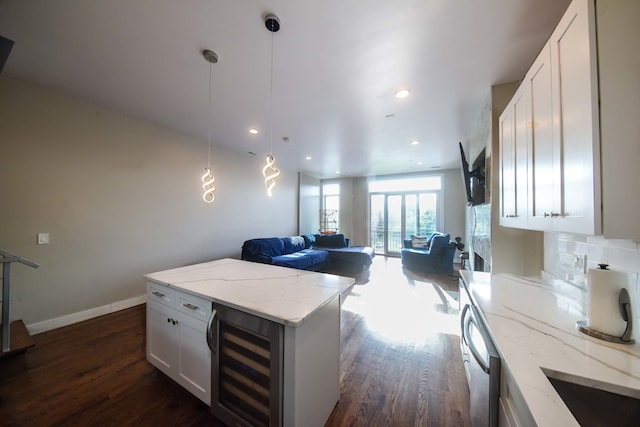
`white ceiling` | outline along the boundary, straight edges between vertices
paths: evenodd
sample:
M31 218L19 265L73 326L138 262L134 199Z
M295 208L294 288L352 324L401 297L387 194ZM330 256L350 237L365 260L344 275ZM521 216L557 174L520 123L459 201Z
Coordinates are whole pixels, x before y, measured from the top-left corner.
M16 42L2 74L54 88L201 139L203 143L203 158L207 157L209 64L201 55L203 48L217 52L220 61L212 66L213 144L264 157L272 146L279 167L320 177L363 176L459 167L458 140L466 144L491 85L521 79L556 24L570 0L89 0L0 0L0 34ZM280 18L281 30L273 35L273 105L270 110L271 33L264 27L264 15L274 13ZM410 88L410 97L398 100L392 95L399 88ZM247 134L250 126L262 130L258 137ZM413 138L422 142L416 146L408 145Z

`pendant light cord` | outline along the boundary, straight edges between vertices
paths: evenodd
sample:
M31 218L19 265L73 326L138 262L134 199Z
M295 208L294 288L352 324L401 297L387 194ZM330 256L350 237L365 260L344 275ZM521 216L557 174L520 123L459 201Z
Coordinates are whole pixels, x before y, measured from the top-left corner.
M210 61L209 66L209 97L208 102L209 116L207 120L208 122L208 141L209 145L208 150L208 169L211 169L211 143L212 123L211 125L212 117L212 64Z
M274 24L274 20L271 23L271 49L270 72L270 101L269 112L270 134L270 154L273 155L273 121L272 117L273 101L273 46Z

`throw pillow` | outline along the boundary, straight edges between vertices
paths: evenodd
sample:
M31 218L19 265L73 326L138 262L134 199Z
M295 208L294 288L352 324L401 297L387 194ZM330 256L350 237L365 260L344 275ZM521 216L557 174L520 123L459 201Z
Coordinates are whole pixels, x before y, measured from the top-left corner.
M290 254L305 249L305 242L303 236L296 236L290 237L282 238L283 244L283 254Z
M312 234L306 234L302 236L304 238L305 244L305 248L310 248L314 246L315 242L315 236Z
M412 243L412 247L415 248L427 248L428 246L428 237L426 236L420 236L412 235L411 237Z
M441 235L434 236L432 239L429 249L431 253L437 253L444 248L446 248L449 244L450 239L450 235L448 234L439 234Z

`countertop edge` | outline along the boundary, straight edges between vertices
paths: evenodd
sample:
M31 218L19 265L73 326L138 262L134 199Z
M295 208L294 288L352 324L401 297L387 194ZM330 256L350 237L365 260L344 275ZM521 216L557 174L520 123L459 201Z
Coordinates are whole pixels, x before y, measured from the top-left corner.
M640 383L636 374L638 370L638 346L605 343L575 331L573 325L577 319L584 317L584 301L574 295L581 293L579 288L569 283L551 284L537 278L526 278L517 276L461 271L461 279L468 285L473 303L479 307L484 321L505 365L509 370L533 420L540 426L569 425L580 425L548 379L547 375L560 379L573 377L578 384L581 378L589 385L604 389L611 387L608 391L627 390L640 393ZM557 300L558 307L536 307L536 301L534 297L525 304L521 300L524 295ZM611 369L601 367L610 360L627 360L627 374L620 370L611 376ZM554 314L548 319L543 316L549 313ZM517 336L523 332L527 333L527 337ZM563 357L569 357L570 362L563 361ZM562 303L572 307L566 309Z
M266 319L276 323L295 328L302 326L308 318L312 316L336 298L342 295L352 289L356 282L354 278L343 276L336 276L348 280L350 284L335 289L333 293L314 306L314 309L309 311L304 317L287 318L279 317L269 313L264 312L254 308L244 306L235 302L220 298L193 289L187 285L178 284L174 284L161 280L153 276L182 268L192 268L209 263L202 263L151 273L143 274L144 279L148 282L151 282L184 292L210 301L236 309L240 311ZM225 262L230 261L234 262L240 260L236 260L224 258L216 261ZM322 273L304 271L303 272L311 274L328 274ZM278 268L286 268L284 267L275 267Z

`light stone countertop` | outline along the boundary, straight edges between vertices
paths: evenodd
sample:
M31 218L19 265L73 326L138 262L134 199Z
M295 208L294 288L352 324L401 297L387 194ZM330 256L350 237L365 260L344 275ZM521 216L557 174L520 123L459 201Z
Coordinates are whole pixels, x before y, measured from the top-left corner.
M296 327L301 326L308 317L348 289L356 282L353 278L313 272L226 258L218 260L148 274L144 276L147 280L171 287L284 325Z
M631 345L609 343L586 335L576 330L576 322L587 318L587 300L586 291L566 282L560 281L545 282L537 279L523 278L518 276L461 271L462 278L469 286L472 297L480 308L504 364L508 367L538 426L578 426L577 422L546 377L544 370L556 378L634 397L640 399L640 348L638 343Z

